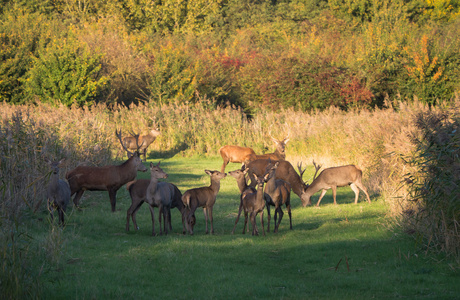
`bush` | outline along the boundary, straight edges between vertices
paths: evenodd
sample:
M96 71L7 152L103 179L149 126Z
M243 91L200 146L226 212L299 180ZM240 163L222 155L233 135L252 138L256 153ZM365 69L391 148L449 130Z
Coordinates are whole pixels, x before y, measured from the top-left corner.
M459 199L460 191L460 118L458 102L455 107L448 107L441 111L432 111L421 113L417 116L416 123L419 133L412 136L416 149L414 155L408 159L409 163L416 167L416 171L406 175L410 195L408 199L413 205L405 211L407 220L406 227L409 231L414 233L424 241L426 247L453 255L458 258L460 254L460 233L459 229L460 213L460 203Z
M87 49L81 45L76 40L68 39L59 39L54 41L47 47L41 51L39 57L35 59L32 67L25 82L25 91L30 99L37 99L42 102L57 103L61 103L67 106L75 104L79 106L88 106L94 103L103 89L107 82L107 78L100 75L101 66L99 61L100 57L91 55Z

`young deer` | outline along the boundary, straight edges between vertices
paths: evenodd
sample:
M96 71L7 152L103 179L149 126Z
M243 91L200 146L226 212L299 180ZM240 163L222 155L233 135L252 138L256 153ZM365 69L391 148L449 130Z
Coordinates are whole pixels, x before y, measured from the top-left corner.
M274 176L278 163L277 161L275 164L271 164L266 168L266 172L262 175L256 177L257 184L257 188L256 192L248 193L242 196L242 204L240 206L238 214L232 233L233 234L240 216L242 208L244 210L245 220L243 230L243 234L245 233L248 220L248 214L251 221L252 227L252 235L258 235L258 231L256 223L256 216L260 213L261 226L263 230L263 234L265 237L265 232L263 220L263 211L265 207L264 190L264 184L268 181Z
M67 182L63 180L59 179L59 166L65 161L65 157L59 161L52 161L47 158L44 159L52 169L52 173L48 187L47 191L47 195L48 201L47 200L48 209L50 213L51 221L55 218L53 213L55 209L58 211L59 219L59 223L62 227L64 224L64 216L67 206L70 201L71 193L70 188Z
M232 171L228 173L228 174L236 179L238 187L240 191L240 201L239 210L237 218L235 222L235 225L232 231L233 235L237 224L239 220L240 215L243 208L243 199L247 194L256 193L256 189L255 188L248 185L245 177L248 171L248 169L240 170L239 168L238 170ZM249 232L249 227L248 230Z
M273 175L266 183L264 192L265 196L267 211L267 231L270 231L270 222L271 218L270 211L270 206L275 206L275 211L274 220L275 226L274 233L278 232L279 225L283 217L284 213L281 207L283 204L286 205L288 212L290 224L290 228L292 231L292 221L290 200L290 196L291 188L290 184L285 181L281 179L277 179ZM278 223L277 221L277 217L279 217Z
M145 199L149 206L151 212L152 222L152 235L155 236L154 217L154 207L158 207L159 213L160 235L162 235L163 231L161 224L163 218L165 230L165 235L171 227L170 222L170 211L173 201L179 197L177 193L177 187L170 183L164 182L159 182L158 179L165 179L169 176L160 167L160 162L156 165L150 162L150 167L151 175L150 182L147 188Z
M321 166L317 165L313 161L316 171L312 182L305 191L305 196L309 199L309 203L311 203L311 196L317 192L322 190L316 205L318 207L323 197L326 193L328 189L332 189L334 204L337 205L336 198L336 193L337 187L343 187L349 185L355 194L355 205L358 201L359 189L363 190L369 203L372 203L366 188L362 183L362 171L354 165L350 165L328 168L323 170L317 178L316 175ZM305 170L301 171L301 166L297 165L302 176ZM303 207L307 205L307 203L303 203Z
M198 207L203 207L204 217L205 215L206 230L206 234L208 234L208 214L210 221L211 229L211 233L214 234L213 221L213 217L212 212L216 199L218 193L220 188L220 180L226 177L228 174L217 171L204 170L211 178L211 185L207 187L201 187L187 190L183 195L182 200L187 209L186 216L186 226L190 234L193 235L194 219L194 213Z
M131 199L132 203L130 207L127 212L126 231L129 231L130 216L131 218L135 229L139 229L136 220L136 215L138 211L141 206L146 200L147 189L148 189L151 179L138 179L127 184L127 188L129 192ZM176 208L180 211L182 219L183 229L183 234L185 234L185 228L184 217L185 207L182 202L181 198L182 194L178 188L174 184L170 184L173 186L174 192L173 200L171 204L171 208ZM169 224L171 225L171 215L168 216ZM160 210L159 214L159 218L161 217L162 213ZM166 225L164 222L164 229L166 232ZM172 230L172 225L169 229ZM152 219L152 225L153 223L153 217Z

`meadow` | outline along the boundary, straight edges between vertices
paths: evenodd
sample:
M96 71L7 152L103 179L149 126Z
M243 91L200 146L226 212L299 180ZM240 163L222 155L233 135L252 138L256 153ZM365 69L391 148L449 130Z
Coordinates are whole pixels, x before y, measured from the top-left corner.
M292 193L293 215L293 230L289 230L288 218L286 213L277 234L270 232L265 237L242 234L243 218L239 221L235 234L231 235L239 203L239 193L234 179L228 175L222 182L214 210L215 235L206 235L202 210L198 209L194 236L183 235L180 214L175 208L172 213L173 232L166 236L151 236L151 222L148 207L145 203L138 213L139 230L125 231L126 212L130 204L130 197L124 187L119 193L116 213L111 213L107 192L86 192L82 202L82 211L70 210L65 230L49 224L45 211L32 219L30 230L38 235L39 243L50 246L46 241L53 234L59 235L60 245L54 250L62 252L56 266L42 271L42 297L50 299L134 299L168 298L183 299L277 298L288 299L368 299L407 298L454 299L458 294L458 275L445 264L418 248L414 241L403 233L388 227L387 207L382 199L374 196L369 205L362 194L358 205L353 204L354 195L350 188L339 189L337 206L333 205L331 191L326 195L320 207L302 207L298 197ZM163 168L170 176L167 181L176 184L182 192L193 187L209 185L209 176L204 173L204 169L220 169L221 158L174 158L167 159L149 159L155 163L160 160ZM238 168L239 164L229 164L227 171ZM148 178L149 174L141 173L139 177ZM314 175L310 168L308 177Z
M277 112L262 109L250 117L236 107L215 107L203 98L198 104L120 107L109 110L103 106L81 109L47 105L12 105L1 103L0 157L1 241L0 253L2 260L0 279L5 299L116 298L251 298L324 299L413 298L454 299L458 293L458 260L455 255L459 236L454 227L443 231L436 243L418 224L407 223L404 212L414 205L404 179L417 167L407 162L414 149L413 138L417 132L417 115L430 113L458 112L458 98L448 105L430 109L417 101L406 104L393 102L387 109L342 111L332 107L328 110L306 113L290 109ZM204 215L198 210L194 236L183 235L178 211L173 209L173 232L166 236L151 236L151 216L145 203L138 214L139 231L125 231L126 212L131 202L124 186L118 191L117 212L111 213L107 192L85 192L81 212L69 206L64 229L49 222L45 190L51 173L43 158L68 158L61 174L81 163L92 165L120 164L126 158L114 134L115 130L145 132L152 127L159 127L163 134L150 146L146 163L161 161L162 168L171 176L166 180L177 185L182 192L191 188L210 184L204 169L219 170L223 162L216 152L224 143L252 146L257 153L272 152L274 147L268 133L278 138L291 137L286 147L287 159L295 166L300 160L309 166L303 180L310 182L313 175L312 159L326 167L351 163L359 165L364 170L364 182L371 195L372 204L368 204L362 193L358 205L353 205L354 195L350 188L338 189L338 206L333 205L331 191L322 200L320 208L301 206L299 197L292 193L293 230L289 230L287 214L283 217L278 234L271 232L264 236L242 235L243 219L239 222L236 233L231 235L239 204L239 196L235 179L228 177L223 180L214 211L215 235L205 235ZM239 164L229 164L227 172L239 168ZM150 178L148 173L138 173L138 178ZM454 198L451 208L457 211Z

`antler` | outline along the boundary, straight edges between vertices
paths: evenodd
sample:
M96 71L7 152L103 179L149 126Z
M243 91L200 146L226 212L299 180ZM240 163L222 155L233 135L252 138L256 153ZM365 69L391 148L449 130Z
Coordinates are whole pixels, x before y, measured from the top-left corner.
M300 174L300 178L303 180L302 178L305 171L306 171L306 166L302 171L302 162L298 162L297 164L297 168L298 168Z
M122 140L122 132L120 128L119 132L117 129L116 131L116 135L118 139L119 140L122 147L126 152L132 154L132 152L127 149ZM135 152L139 153L139 151L144 142L143 141L141 145L140 146L138 142L139 136L139 134L134 134L134 133L130 131L130 135L135 139L136 143L137 150Z
M318 172L320 168L321 170L322 165L317 164L319 165L317 165L314 160L312 161L316 171L315 172L314 176L313 177L312 182L316 177L316 176Z

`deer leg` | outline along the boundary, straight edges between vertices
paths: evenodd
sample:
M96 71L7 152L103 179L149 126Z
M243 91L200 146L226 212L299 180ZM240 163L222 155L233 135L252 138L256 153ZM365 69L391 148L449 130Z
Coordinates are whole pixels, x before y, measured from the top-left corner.
M234 234L236 227L240 217L241 212L243 208L243 204L241 199L240 204L238 214L236 219L234 227L232 231L232 234Z
M151 213L152 225L152 236L155 236L156 235L155 231L154 220L154 208L153 206L149 204L149 208Z
M249 218L250 216L250 220L252 225L252 235L255 236L253 235L258 235L258 231L256 227L255 216L254 212L251 212Z
M136 207L132 213L132 215L131 213L133 223L136 230L139 230L139 228L136 221L136 215L137 213L144 201L141 201Z
M192 235L194 234L193 231L193 226L194 224L192 220L193 220L195 209L191 209L190 207L188 215L186 219L186 226L188 226L189 233Z
M84 192L84 190L78 190L76 193L76 194L73 201L75 206L78 208L79 206L79 201L82 196Z
M159 211L159 215L158 217L159 221L160 235L160 237L163 233L162 222L163 209L163 205L160 203L158 206Z
M263 231L263 236L267 235L265 233L264 227L263 214L263 208L260 213L260 218L261 224Z
M211 207L213 206L209 207L209 217L211 229L211 234L214 234L213 221L213 207Z
M359 196L359 189L353 182L352 184L351 182L350 187L353 191L355 194L355 200L354 204L357 204Z
M109 195L111 206L112 212L115 212L116 208L116 196L117 190L113 189L109 189Z
M209 233L208 228L208 216L206 207L203 208L204 218L205 216L206 231L205 231L207 235Z
M275 221L275 233L279 232L278 231L279 226L281 222L282 218L284 214L281 207L279 205L276 210L278 211L279 219L277 224Z
M328 191L325 189L323 189L319 197L319 199L316 205L318 207L322 199L326 193Z
M266 206L267 210L267 224L268 222L267 228L267 232L271 231L270 230L270 225L271 217L270 210L270 206L267 202ZM275 213L276 215L276 212Z
M371 202L367 189L362 183L360 180L359 182L357 182L355 183L357 187L361 189L365 194L369 203L371 203Z
M293 229L292 224L291 208L290 203L286 203L286 207L288 212L290 224L290 228L291 230Z
M246 228L248 221L248 214L246 210L244 213L244 218L245 216L243 231L242 233L245 234Z
M58 207L57 209L59 217L59 224L62 226L64 226L64 212L62 207Z
M336 195L337 187L335 186L330 187L332 188L333 197L334 203L334 205L337 205L336 199Z
M227 159L223 159L223 164L221 168L221 172L224 173L225 171L226 166L229 162L229 160Z

